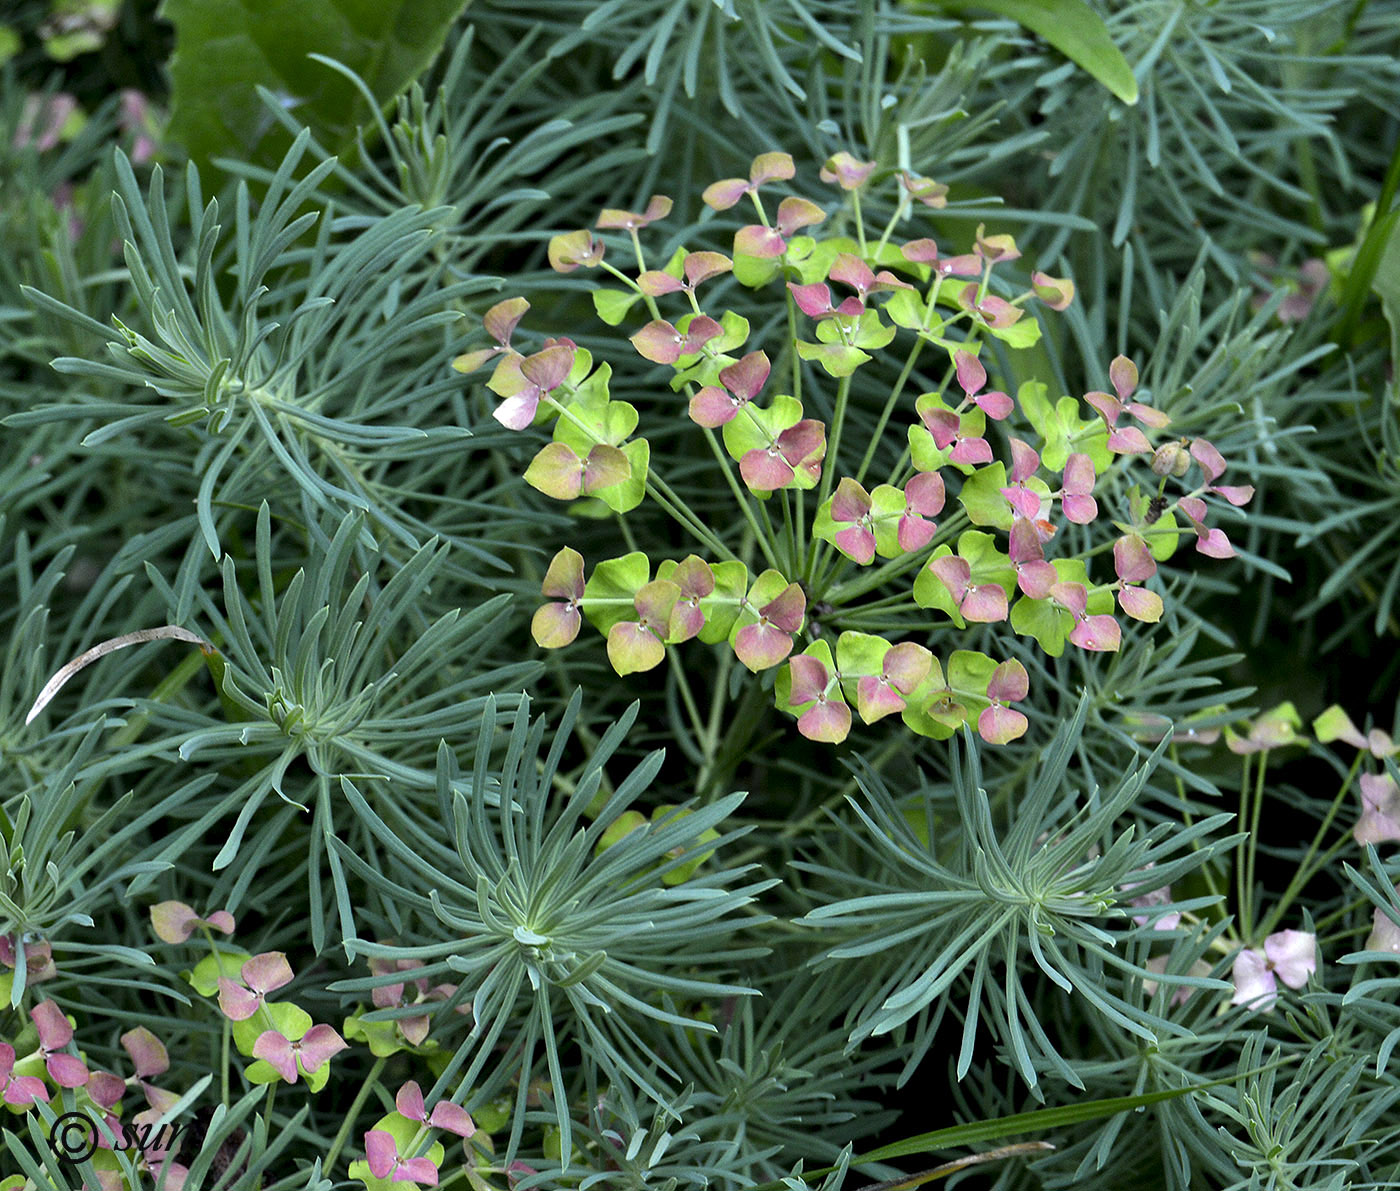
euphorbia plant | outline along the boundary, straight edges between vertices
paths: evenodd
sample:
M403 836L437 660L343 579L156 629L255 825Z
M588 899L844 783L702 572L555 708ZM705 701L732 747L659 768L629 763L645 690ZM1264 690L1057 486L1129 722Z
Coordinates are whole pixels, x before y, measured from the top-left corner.
M648 260L638 233L671 212L671 199L654 195L644 213L604 210L595 230L626 235L636 270L619 269L607 257L610 242L585 229L554 238L548 256L556 270L601 269L621 286L594 289L594 306L605 324L621 328L639 305L650 317L628 337L631 350L670 373L675 417L688 416L732 494L748 533L737 550L652 470L637 407L609 396L610 366L562 335L523 351L511 341L528 304L516 297L490 308L483 323L496 346L460 356L456 367L468 373L497 358L488 386L501 399L494 416L512 430L552 426L552 438L524 472L527 483L561 501L584 499L622 517L650 497L703 551L657 560L641 549L592 565L569 545L557 552L545 577L533 636L548 649L570 644L586 618L607 638L608 656L619 674L649 670L685 640L726 646L755 674L778 666L775 700L808 738L839 743L857 715L867 724L896 712L914 733L945 739L969 721L989 743L1004 744L1024 734L1029 675L1020 659L959 647L961 633L1000 623L1056 657L1068 646L1099 652L1119 649L1122 615L1150 624L1164 615L1162 596L1147 586L1187 532L1200 553L1219 558L1234 553L1222 529L1207 526L1207 495L1243 506L1253 488L1218 484L1226 462L1209 441L1153 438L1171 423L1168 414L1140 399L1137 366L1121 355L1107 367L1111 389L1051 402L1041 382L1022 379L1014 396L991 383L998 347L1015 352L1035 346L1042 332L1029 302L1060 312L1073 300L1073 283L1036 271L1019 291L995 271L1021 257L1012 236L977 230L970 252L949 255L931 238L894 239L916 202L941 207L945 188L902 171L882 179L896 188L895 214L876 237L862 223L860 193L879 179L874 165L837 153L821 171L844 195L839 213L855 234L818 234L835 212L803 196L772 197L772 188L796 176L787 153L756 157L748 177L714 182L702 197L717 212L750 200L758 220L734 231L731 252L676 250L664 264ZM889 366L871 438L858 444L849 436L854 377L878 376ZM759 343L748 319L726 305L720 279L729 276L771 305L778 337ZM892 435L907 443L897 461L875 482L871 470ZM1102 527L1056 550L1062 525ZM1091 557L1112 550L1113 576ZM1111 474L1111 508L1095 498Z

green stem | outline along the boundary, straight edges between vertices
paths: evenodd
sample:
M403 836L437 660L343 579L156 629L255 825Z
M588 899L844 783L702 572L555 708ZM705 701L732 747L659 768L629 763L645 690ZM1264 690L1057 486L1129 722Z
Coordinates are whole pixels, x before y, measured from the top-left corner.
M1202 875L1211 893L1218 898L1223 898L1223 894L1216 882L1214 874L1211 870L1211 865L1207 863L1201 867ZM1178 799L1184 805L1187 799L1184 781L1178 772L1175 777ZM1179 757L1177 745L1174 741L1169 747L1173 764L1179 766ZM1193 819L1189 812L1183 809L1182 813L1184 825L1189 828L1193 824ZM1200 840L1192 840L1192 851L1200 851L1202 846Z
M713 428L705 428L705 434L711 450L720 466L738 505L748 522L765 557L774 569L780 569L770 545L764 536L757 522L748 496L740 487L734 475L729 460L725 457Z
M1358 752L1346 778L1327 813L1316 832L1307 852L1297 866L1287 887L1260 927L1260 933L1266 935L1272 932L1297 894L1326 860L1315 862L1318 850L1324 837L1340 810L1359 769L1363 754ZM1341 841L1348 839L1344 834ZM1330 859L1330 850L1326 858Z
M779 541L779 536L774 527L767 508L767 502L759 502L758 510L762 520L763 534L759 539L760 546L767 544L770 548ZM765 550L765 556L770 555L770 550Z
M723 709L727 701L728 679L735 657L730 649L722 650L714 681L706 733L709 744L704 762L697 777L696 790L703 796L714 768L715 754L720 737L720 722Z
M1268 750L1264 750L1259 757L1250 832L1246 879L1246 891L1248 899L1248 916L1250 924L1254 923L1255 860L1257 856L1259 829L1264 792L1264 782L1267 766Z
M780 489L787 554L788 566L784 573L792 573L796 568L799 548L790 495L788 489Z
M560 650L550 649L545 651L544 663L554 677L563 698L567 700L579 684L570 681L567 668ZM518 571L534 586L538 588L542 581L543 573L534 556L521 550L518 562ZM599 736L580 717L575 726L574 731L580 742L591 752L596 750L601 742ZM492 465L498 479L505 488L510 475L502 455L496 452L493 457ZM609 797L613 791L611 779L604 772L601 776L601 793ZM509 502L514 506L514 497L508 497Z
M1351 901L1329 914L1319 919L1314 923L1315 931L1319 936L1334 923L1357 910L1370 905L1369 899L1361 897ZM1356 934L1368 928L1364 926L1345 933L1349 934Z
M735 772L740 762L746 754L746 746L764 719L760 709L765 693L760 683L752 681L747 684L716 752L713 780L721 784Z
M897 402L922 350L924 339L918 338L914 343L903 368L887 400L864 456L855 477L857 484L863 482Z
M825 502L831 491L833 477L838 465L838 452L851 384L852 375L841 378L836 398L826 457L828 466L824 469L817 500L818 506Z
M230 1094L230 1082L229 1078L231 1022L229 1018L221 1014L222 1024L221 1065L221 1102L228 1106ZM209 948L211 954L215 959L216 969L222 976L222 966L219 959L219 951L208 925L198 927Z
M636 227L628 228L637 263L639 274L647 271L646 264ZM640 288L636 287L634 282L634 288Z
M660 477L652 476L648 481L648 487L662 508L718 556L726 560L732 560L735 556L699 519Z
M912 205L912 200L902 184L899 189L899 196L893 214L887 223L877 244L873 255L877 263L894 229L903 218Z
M387 1062L387 1056L380 1056L375 1062L359 1089L353 1102L327 1152L322 1165L323 1173L330 1174L333 1170L334 1164L350 1135L351 1131L366 1100L375 1086L382 1071Z
M801 361L796 349L798 338L796 316L796 305L790 289L785 286L784 291L786 296L789 334L789 349L792 359L792 395L796 400L801 401Z
M890 483L896 487L902 487L914 473L911 461L911 449L907 444L892 474Z
M1242 935L1246 941L1252 939L1252 923L1249 916L1249 901L1246 889L1247 853L1254 839L1246 832L1245 838L1238 845L1236 853L1236 901ZM1246 754L1242 765L1237 822L1242 828L1248 824L1248 798L1250 790L1249 780L1252 758Z
M267 1085L268 1091L262 1115L268 1136L276 1136L273 1119L272 1112L275 1101L278 1083L274 1081ZM260 1172L255 1182L255 1191L261 1191L262 1183L262 1173Z
M795 546L793 558L794 570L799 569L798 560L800 556L805 550L806 539L805 518L805 495L799 490L794 499L796 507L796 521Z
M924 551L899 556L856 578L835 586L825 594L825 598L838 605L848 603L853 599L888 582L911 569L922 565L928 556ZM940 539L945 540L959 532L968 521L965 511L958 509L940 528Z
M917 613L923 610L913 601L908 600L877 610L862 609L839 617L839 622L842 628L866 628L878 624L887 627L901 627L903 622L885 619L901 613Z
M838 466L838 451L849 395L852 377L848 375L841 379L838 389L827 448L826 459L817 498L817 506L819 511L830 494L834 475ZM818 541L814 539L807 554L804 570L809 581L818 569Z
M666 649L666 655L669 661L699 745L703 754L707 756L712 751L705 723L702 717L682 665L674 649Z
M628 548L629 552L637 552L639 547L630 528L621 514L617 514L616 519L619 530Z
M607 261L598 261L599 265L617 279L636 292L640 292L640 288L634 279L621 271Z

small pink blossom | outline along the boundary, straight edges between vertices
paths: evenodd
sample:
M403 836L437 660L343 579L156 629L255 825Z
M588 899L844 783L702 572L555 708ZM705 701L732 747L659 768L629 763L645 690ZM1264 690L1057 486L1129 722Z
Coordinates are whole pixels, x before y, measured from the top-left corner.
M897 543L902 551L911 552L922 548L931 540L936 530L936 523L930 519L941 512L945 504L946 490L943 480L937 472L918 472L905 485L905 510L897 522Z
M169 943L184 943L199 928L217 930L226 935L232 934L235 928L235 919L227 910L219 910L202 919L190 906L178 901L167 901L151 906L150 913L152 926L157 936L163 941Z
M1400 788L1388 774L1362 774L1359 779L1362 813L1353 830L1354 839L1362 845L1386 842L1400 842Z
M397 1143L392 1134L385 1130L370 1130L365 1135L366 1155L371 1174L377 1179L388 1178L392 1181L437 1186L439 1179L438 1167L426 1157L403 1159L397 1149Z
M328 1024L313 1025L299 1040L292 1040L275 1030L265 1031L255 1040L252 1051L254 1057L268 1062L287 1083L297 1083L298 1068L307 1075L313 1074L336 1054L348 1046L342 1037Z
M725 210L734 206L747 194L756 193L760 187L770 181L787 180L795 176L795 165L790 155L783 152L769 152L756 156L751 164L749 179L733 178L720 180L707 187L702 194L702 202L716 210Z
M1100 391L1087 392L1084 399L1100 414L1110 431L1107 444L1109 450L1119 454L1151 454L1152 447L1142 432L1134 427L1117 427L1118 418L1125 412L1150 428L1162 428L1169 424L1170 418L1164 412L1139 402L1129 401L1138 383L1138 369L1129 358L1119 355L1111 362L1109 372L1116 397Z
M903 289L912 291L915 287L886 270L876 273L860 258L848 253L842 253L837 256L830 269L828 276L830 280L840 282L853 288L863 303L872 292Z
M120 104L119 126L122 131L133 136L133 141L130 157L133 164L141 164L155 156L156 143L152 134L155 124L148 98L142 91L126 87L119 92Z
M26 984L31 985L51 979L57 975L57 969L52 957L52 945L46 941L24 943L23 950L26 966ZM0 934L0 965L12 969L16 968L18 958L15 947L14 936L9 934Z
M1114 562L1119 581L1118 600L1125 613L1139 620L1156 623L1163 613L1163 604L1160 596L1140 586L1156 573L1157 567L1144 540L1139 536L1129 533L1114 542Z
M1277 998L1277 982L1281 981L1290 988L1299 989L1306 985L1309 977L1316 969L1316 936L1310 933L1287 930L1267 936L1262 949L1245 948L1235 959L1232 974L1235 990L1231 1004L1246 1005L1256 1009L1271 1010Z
M1362 734L1340 706L1334 704L1313 722L1315 736L1320 743L1328 743L1339 739L1362 751L1369 751L1373 757L1380 759L1398 754L1400 748L1387 732L1373 727L1368 733Z
M429 1116L427 1112L421 1089L416 1081L409 1081L400 1088L395 1100L396 1110L405 1118L449 1131L464 1139L470 1139L477 1130L466 1110L449 1100L438 1100Z
M16 1107L28 1107L38 1100L49 1101L49 1092L42 1079L34 1076L14 1076L13 1072L16 1058L14 1048L9 1043L0 1043L0 1098L8 1105Z
M1017 323L1025 313L1021 308L1004 299L992 294L983 295L979 300L975 287L969 286L962 289L957 298L960 307L976 316L976 320L993 329L1003 329Z
M85 1088L90 1099L101 1108L110 1109L118 1104L125 1092L127 1082L112 1072L92 1071Z
M672 209L673 199L663 195L652 195L644 213L637 213L614 209L603 209L594 226L599 230L637 230L666 217Z
M1331 279L1331 274L1327 263L1320 258L1307 258L1295 270L1279 269L1275 258L1267 254L1250 253L1252 261L1266 276L1267 284L1251 301L1252 310L1259 311L1270 298L1269 288L1285 288L1287 295L1276 310L1276 317L1284 324L1299 322L1310 314L1320 296L1326 291Z
M77 1056L66 1051L74 1036L73 1027L56 1003L46 999L33 1007L29 1012L38 1032L40 1043L39 1052L43 1057L50 1078L62 1088L74 1088L84 1086L88 1081L90 1073L85 1063Z
M573 232L560 234L551 239L548 246L548 259L552 268L561 273L571 272L580 267L592 268L600 263L605 253L605 245L587 229L580 229Z
M974 254L966 254L949 257L940 257L935 240L922 238L901 245L901 254L912 263L929 265L940 278L955 277L969 279L980 277L982 269L982 260Z
M992 744L1006 744L1024 734L1028 727L1028 720L1024 714L1008 706L1009 703L1025 699L1029 691L1029 676L1022 663L1013 658L998 664L988 683L987 694L990 705L979 714L978 730L983 739Z
M765 258L775 258L786 252L788 239L801 229L824 221L827 215L818 205L806 199L790 196L780 202L773 226L751 225L739 229L735 234L733 244L734 254Z
M240 973L245 984L241 986L226 977L219 979L219 1005L226 1016L235 1021L246 1020L259 1011L265 1003L267 994L291 982L293 974L283 952L269 952L252 957L242 965Z
M1017 573L1017 584L1022 593L1032 599L1043 599L1048 597L1052 588L1059 580L1058 573L1050 563L1045 560L1043 544L1033 523L1024 517L1017 517L1013 522L1010 533L1009 550L1010 561Z
M949 458L954 464L968 465L991 462L993 458L991 447L985 438L979 435L967 433L963 417L953 410L930 408L920 414L921 419L938 449L942 450L951 448Z
M927 568L947 589L962 617L970 622L993 623L1006 619L1008 612L1007 595L998 583L979 584L972 581L971 568L967 560L956 555L946 555L930 562Z
M1038 298L1051 309L1062 312L1072 303L1075 292L1075 286L1071 280L1054 278L1042 272L1037 271L1032 273L1031 281L1033 290Z
M1226 732L1227 747L1237 755L1250 755L1254 753L1287 746L1297 741L1297 728L1302 724L1291 702L1285 702L1261 714L1250 722L1247 735L1242 738L1231 729Z
M758 621L739 629L734 639L735 653L746 667L754 673L778 664L787 658L792 648L792 635L799 631L805 614L806 597L798 583L790 583L772 600L757 610Z
M1012 452L1012 466L1009 478L1011 482L1009 486L1000 488L1000 492L1018 516L1032 521L1040 517L1041 503L1040 495L1026 487L1026 481L1034 475L1040 464L1040 456L1029 444L1012 435L1009 440Z
M1061 489L1055 494L1061 501L1061 507L1066 519L1076 524L1087 524L1093 522L1098 514L1098 505L1091 494L1096 480L1093 462L1087 454L1073 452L1067 458L1063 472Z
M685 332L680 331L668 321L655 319L629 338L639 354L651 362L673 365L681 356L698 353L704 344L724 333L719 323L705 315L698 315L691 320Z
M1400 955L1400 926L1387 915L1381 908L1377 907L1373 912L1373 927L1363 946L1364 950L1390 953ZM1396 893L1400 896L1400 886L1396 886Z
M679 584L667 580L654 580L639 588L634 597L635 620L618 622L609 629L607 636L608 656L616 671L623 675L652 669L665 658L665 647L676 606L680 599Z
M1214 483L1227 468L1226 461L1216 448L1206 440L1198 438L1191 443L1189 450L1190 455L1201 467L1206 480L1205 493L1220 495L1231 504L1238 507L1248 503L1254 495L1254 487L1249 485L1235 486L1218 486Z
M825 426L816 419L804 419L779 434L767 448L755 448L745 453L740 460L740 475L751 490L762 492L773 491L784 487L796 480L799 468L807 481L813 483L820 478L822 461L826 451Z
M720 370L718 374L719 386L708 385L700 389L690 401L688 410L690 418L701 426L715 428L732 420L747 403L755 398L768 378L771 366L765 352L758 351L747 354L739 361Z
M865 306L860 296L853 295L842 300L839 306L834 305L830 289L825 283L800 284L788 281L788 287L796 304L805 314L819 321L835 317L857 318L865 312Z
M860 676L857 685L857 706L864 722L872 723L886 715L903 711L907 705L904 697L913 693L929 674L932 663L932 656L928 649L914 642L902 642L888 650L884 657L880 674Z
M1172 894L1170 884L1137 895L1129 899L1129 906L1150 911L1154 907L1170 903L1172 899ZM1160 931L1174 930L1180 923L1181 915L1178 911L1156 916L1150 913L1132 915L1134 923L1139 926L1144 926L1153 921L1153 929ZM1132 889L1142 889L1141 884Z
M57 146L69 121L80 110L76 96L66 92L59 92L51 95L30 94L26 97L13 140L14 148L23 148L31 145L41 153Z
M571 339L548 339L542 350L527 357L509 355L500 361L486 387L505 399L493 412L493 416L503 425L512 430L524 430L534 421L541 400L566 380L573 365L577 348Z
M1087 614L1087 589L1083 583L1060 582L1053 585L1049 593L1050 597L1072 614L1077 623L1068 636L1070 642L1086 650L1107 652L1119 650L1121 642L1121 628L1113 616L1106 614Z
M495 346L466 353L455 358L452 363L455 370L464 373L470 373L498 355L505 354L519 355L509 346L515 329L529 308L529 302L522 297L516 297L496 304L487 310L483 318L483 327L495 342Z
M1014 408L1012 400L1007 394L998 390L982 391L987 381L987 374L979 359L967 351L959 349L953 354L957 379L967 398L984 411L988 416L998 421L1007 418Z
M934 209L941 209L947 206L947 195L949 187L926 177L915 177L904 171L900 171L898 175L903 188L909 196L924 205Z
M457 992L458 984L443 983L430 987L428 978L420 976L411 979L416 994L409 1000L407 981L402 981L376 986L370 994L375 1008L397 1008L411 1005L416 1006L445 1001ZM583 593L582 557L567 546L557 555L546 576L544 594L566 595L575 590L580 601ZM424 1013L395 1019L394 1025L410 1045L419 1046L426 1040L430 1027L430 1018L425 1008ZM369 960L370 971L377 976L421 970L422 964L416 960L403 958L393 961L375 956ZM571 571L572 578L560 584L576 582L577 586L566 591L551 588L550 575L555 573L555 567L568 554L576 560L576 570ZM470 1002L455 1006L456 1013L463 1015L471 1013ZM546 605L540 612L548 608L557 608L563 605Z
M833 673L820 658L809 655L794 656L789 662L791 681L789 700L795 706L810 703L814 704L798 717L798 731L806 738L827 743L839 743L848 735L852 721L849 707L840 696L839 686L833 689Z
M862 565L868 565L874 557L876 542L871 519L872 499L865 489L850 476L842 478L831 500L830 514L834 524L846 526L834 534L834 543L843 554Z
M1184 1004L1196 990L1188 986L1180 986L1173 992L1169 1004L1174 1007ZM1170 957L1166 954L1149 958L1144 966L1150 970L1160 974L1165 973ZM1194 961L1189 970L1189 976L1206 977L1211 973L1211 964L1199 959ZM1149 997L1154 996L1159 982L1152 980L1143 980L1144 993Z
M823 182L839 184L841 188L848 191L857 189L862 186L876 168L877 162L861 162L848 152L842 150L828 158L819 175Z
M976 232L974 252L980 257L991 262L1008 262L1018 259L1021 254L1010 234L985 235L985 225L979 224Z
M973 254L961 254L950 257L942 257L933 263L934 271L940 279L949 278L973 279L981 276L983 266L980 258Z

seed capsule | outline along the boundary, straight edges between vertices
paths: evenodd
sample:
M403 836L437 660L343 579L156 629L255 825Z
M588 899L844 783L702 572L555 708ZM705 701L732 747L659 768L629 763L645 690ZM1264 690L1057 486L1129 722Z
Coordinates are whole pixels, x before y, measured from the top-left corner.
M1164 443L1155 450L1151 464L1151 468L1154 474L1165 477L1169 475L1182 477L1190 467L1191 461L1185 440Z

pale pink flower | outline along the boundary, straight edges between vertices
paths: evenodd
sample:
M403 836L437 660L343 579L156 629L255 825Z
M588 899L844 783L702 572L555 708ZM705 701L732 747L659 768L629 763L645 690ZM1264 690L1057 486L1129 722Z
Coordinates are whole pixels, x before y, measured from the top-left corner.
M1241 951L1234 961L1232 976L1236 991L1232 999L1233 1004L1246 1004L1255 1009L1270 1010L1277 998L1277 983L1280 979L1288 987L1297 989L1306 986L1309 977L1316 969L1316 936L1310 933L1286 930L1267 936L1262 949L1247 948Z

